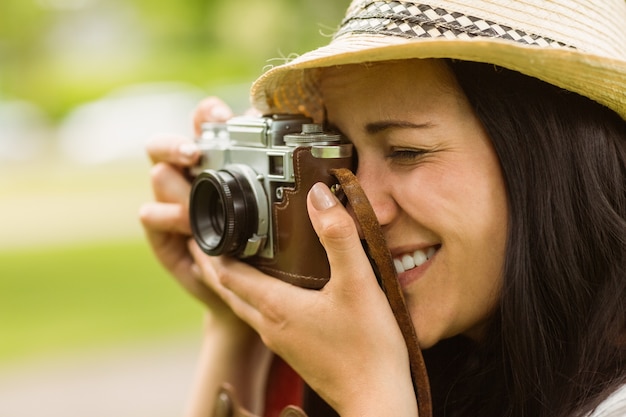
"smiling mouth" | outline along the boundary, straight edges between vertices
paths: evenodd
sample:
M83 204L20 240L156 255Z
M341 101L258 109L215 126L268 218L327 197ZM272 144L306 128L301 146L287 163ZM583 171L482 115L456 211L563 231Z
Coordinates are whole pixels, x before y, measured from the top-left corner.
M430 259L436 252L439 249L440 245L435 246L422 250L416 250L415 252L411 253L404 254L398 257L394 257L393 260L396 271L399 274L413 269L422 265Z

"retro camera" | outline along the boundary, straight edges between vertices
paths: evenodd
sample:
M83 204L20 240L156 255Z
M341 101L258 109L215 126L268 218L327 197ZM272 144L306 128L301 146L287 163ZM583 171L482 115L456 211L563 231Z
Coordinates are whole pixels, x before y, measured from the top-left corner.
M202 152L201 163L191 171L194 176L190 199L190 220L193 236L202 250L209 255L227 255L239 257L269 274L303 287L320 288L328 280L330 272L325 252L309 221L306 205L306 197L309 190L316 182L323 182L330 186L337 182L329 171L335 168L350 168L352 164L352 145L343 142L340 135L323 131L321 126L304 116L291 114L275 114L261 117L234 117L224 124L205 124L198 142Z

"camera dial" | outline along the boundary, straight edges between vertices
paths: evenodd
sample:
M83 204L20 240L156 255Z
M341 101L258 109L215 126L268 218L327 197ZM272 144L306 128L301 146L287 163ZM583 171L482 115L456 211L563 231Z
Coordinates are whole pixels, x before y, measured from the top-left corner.
M320 124L307 123L302 125L302 129L301 133L291 134L284 135L284 141L287 146L293 146L295 147L305 145L335 145L341 142L341 136L338 134L324 132Z

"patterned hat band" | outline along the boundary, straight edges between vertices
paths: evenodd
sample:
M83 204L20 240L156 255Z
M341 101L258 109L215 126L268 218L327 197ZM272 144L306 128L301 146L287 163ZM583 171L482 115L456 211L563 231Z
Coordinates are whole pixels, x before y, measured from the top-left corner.
M433 38L466 39L478 37L498 38L524 44L545 47L567 48L576 49L572 46L555 40L518 30L511 27L478 17L427 5L401 1L372 1L366 3L346 16L340 28L335 35L335 39L348 34L375 34L408 38Z
M318 86L325 68L345 65L413 59L453 59L480 62L507 68L590 98L614 110L626 121L626 0L352 0L345 17L331 42L266 71L253 85L251 91L251 103L262 112L303 113L323 121L325 107Z

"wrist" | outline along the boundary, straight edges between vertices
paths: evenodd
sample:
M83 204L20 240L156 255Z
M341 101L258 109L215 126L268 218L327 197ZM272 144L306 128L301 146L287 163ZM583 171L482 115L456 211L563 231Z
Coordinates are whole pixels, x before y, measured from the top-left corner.
M256 333L249 327L237 321L217 319L209 314L205 320L203 342L196 379L190 405L187 416L199 416L212 415L219 390L222 384L228 383L235 389L238 399L245 408L257 412L262 404L264 385L270 360L271 354L265 347Z
M346 403L337 407L337 410L342 417L378 417L383 416L406 417L418 417L418 412L417 401L410 376L403 382L404 378L394 378L386 379L380 383L368 384L365 386L355 387L354 394L348 398Z
M229 382L238 389L244 381L248 382L255 377L256 373L262 372L262 367L266 358L270 355L257 333L249 326L237 318L227 321L214 319L209 314L205 321L204 330L203 354L211 359L214 372L218 373L224 378L218 383Z
M418 410L415 398L407 400L394 400L387 398L381 398L380 401L374 402L368 400L356 406L350 407L350 409L339 413L342 417L378 417L383 416L406 417L418 417Z

